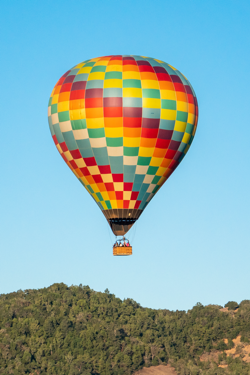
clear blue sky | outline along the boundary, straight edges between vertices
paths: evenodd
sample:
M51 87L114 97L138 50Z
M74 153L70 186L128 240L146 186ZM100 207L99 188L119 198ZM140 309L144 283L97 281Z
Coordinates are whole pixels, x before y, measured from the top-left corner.
M52 1L14 0L1 3L0 47L1 53L1 77L0 100L1 115L0 254L0 294L22 289L46 287L56 282L89 285L93 290L104 291L105 287L122 299L129 297L148 307L187 310L197 303L223 305L230 300L250 299L250 222L249 218L250 200L249 154L250 124L249 116L250 96L249 50L250 42L250 1L158 0L114 1L56 0ZM197 94L200 113L196 136L187 156L151 202L130 234L134 251L132 257L120 258L111 256L114 238L100 210L60 157L52 141L47 120L47 105L50 94L56 82L69 68L86 59L111 54L135 54L158 58L176 67L189 79Z

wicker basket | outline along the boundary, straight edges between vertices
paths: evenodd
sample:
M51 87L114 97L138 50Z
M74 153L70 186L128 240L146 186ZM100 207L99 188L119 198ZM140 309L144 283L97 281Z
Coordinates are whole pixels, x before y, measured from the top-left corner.
M113 255L116 256L125 256L132 255L132 247L130 246L117 246L115 247L114 245L113 250Z

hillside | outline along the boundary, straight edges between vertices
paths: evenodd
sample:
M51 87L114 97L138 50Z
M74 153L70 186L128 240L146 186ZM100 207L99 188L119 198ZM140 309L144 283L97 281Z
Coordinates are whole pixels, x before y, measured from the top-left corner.
M89 374L114 375L131 374L139 371L138 375L179 374L183 375L250 374L250 301L242 301L239 306L233 302L228 303L225 308L212 305L204 306L199 303L187 312L183 311L155 310L142 307L132 299L120 300L107 290L103 293L93 291L87 286L67 286L63 284L55 284L50 287L38 290L26 290L0 296L0 374L64 375Z

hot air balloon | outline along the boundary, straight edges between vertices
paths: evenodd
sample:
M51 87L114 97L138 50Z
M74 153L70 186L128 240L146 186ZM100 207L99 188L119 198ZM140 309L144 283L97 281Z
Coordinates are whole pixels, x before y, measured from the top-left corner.
M98 205L116 236L124 236L138 219L152 198L173 172L186 154L193 140L197 126L198 114L197 100L193 88L185 77L174 67L158 59L132 55L116 55L95 58L82 62L66 72L55 85L49 100L48 113L50 130L55 144L63 159ZM113 255L127 255L132 253L132 246L114 246Z

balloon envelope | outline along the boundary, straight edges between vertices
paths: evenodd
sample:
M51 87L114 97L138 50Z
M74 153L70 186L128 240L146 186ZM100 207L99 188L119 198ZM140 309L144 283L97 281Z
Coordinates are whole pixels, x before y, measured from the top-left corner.
M88 60L76 65L62 76L54 87L49 101L48 114L51 133L56 146L63 159L99 206L116 235L124 235L139 217L154 195L169 177L181 161L189 149L196 131L198 112L197 100L193 89L185 77L175 68L160 60L138 56L119 55L101 57Z

